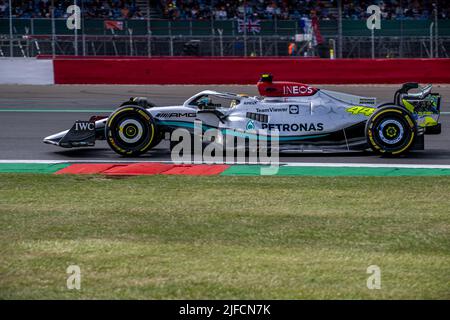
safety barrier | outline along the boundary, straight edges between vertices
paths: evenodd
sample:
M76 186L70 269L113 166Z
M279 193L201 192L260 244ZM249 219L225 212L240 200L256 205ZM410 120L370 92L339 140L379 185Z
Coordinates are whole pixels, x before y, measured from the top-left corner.
M0 58L0 84L32 84L45 85L54 83L54 75L52 60L39 60L31 58Z
M335 59L264 58L160 58L84 59L58 58L54 60L55 84L253 84L258 80L260 73L271 73L279 80L318 84L389 84L409 82L434 83L450 83L450 59Z
M269 58L256 57L252 58L229 57L223 58L169 58L165 57L151 58L88 58L58 57L52 61L45 59L0 59L0 83L21 84L173 84L255 84L261 73L272 73L276 80L293 81L314 84L395 84L407 82L434 83L450 83L450 59L341 59Z

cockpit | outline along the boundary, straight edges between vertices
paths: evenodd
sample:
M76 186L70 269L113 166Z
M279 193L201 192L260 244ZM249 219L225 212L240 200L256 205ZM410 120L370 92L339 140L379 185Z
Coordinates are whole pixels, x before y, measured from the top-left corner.
M190 106L195 106L199 108L199 110L207 110L224 109L228 109L235 108L241 101L235 96L229 95L225 95L209 93L205 93L200 95L196 97L191 101L189 103Z

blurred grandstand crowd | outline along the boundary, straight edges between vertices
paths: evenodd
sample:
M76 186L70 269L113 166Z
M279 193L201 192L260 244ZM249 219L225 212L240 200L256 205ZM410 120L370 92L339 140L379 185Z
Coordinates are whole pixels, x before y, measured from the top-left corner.
M85 0L81 1L77 1L77 5L83 8L82 12L83 12L85 18L101 18L120 19L139 18L143 16L133 0ZM12 0L12 16L16 18L47 18L51 17L51 0ZM66 11L67 7L74 4L74 0L53 0L55 8L54 13L54 18L64 18L69 15ZM8 0L0 0L0 17L9 17L9 13Z
M243 18L245 12L248 17L256 19L267 19L294 20L315 15L321 20L337 20L337 0L205 0L151 0L151 6L153 11L159 14L161 18L176 20L208 20L212 19L221 20L226 20ZM450 0L444 0L349 0L342 0L343 6L343 19L361 20L368 16L366 10L369 5L376 4L380 6L383 18L393 20L404 19L417 20L433 18L433 3L438 2L438 18L443 19L449 19L450 13ZM145 19L145 14L137 4L135 0L83 0L83 13L85 18L132 19ZM12 16L18 18L47 18L51 16L51 6L52 0L12 0ZM55 18L62 18L67 17L66 8L75 2L70 0L53 0L55 7L54 14ZM9 17L8 0L0 0L0 17ZM77 3L81 8L81 0Z
M336 20L338 16L336 0L253 0L249 1L235 0L219 0L213 1L212 11L209 1L199 0L161 0L164 10L164 17L171 19L210 19L212 14L214 19L219 20L242 18L245 12L251 17L258 19L267 19L294 20L310 16L312 14L317 15L320 20ZM437 2L439 15L441 19L448 19L450 12L450 0L444 0L435 1L429 0L374 0L370 1L346 0L342 0L343 8L343 18L355 20L364 19L369 15L366 12L367 7L373 4L379 5L384 19L426 19L431 18L433 10L433 2Z

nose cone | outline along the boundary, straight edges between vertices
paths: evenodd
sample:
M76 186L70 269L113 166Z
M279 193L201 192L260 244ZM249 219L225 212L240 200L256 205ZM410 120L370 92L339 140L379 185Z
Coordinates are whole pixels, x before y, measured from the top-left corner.
M49 144L55 145L59 146L59 144L62 138L66 135L69 130L66 130L59 133L54 134L44 138L43 141L44 143Z

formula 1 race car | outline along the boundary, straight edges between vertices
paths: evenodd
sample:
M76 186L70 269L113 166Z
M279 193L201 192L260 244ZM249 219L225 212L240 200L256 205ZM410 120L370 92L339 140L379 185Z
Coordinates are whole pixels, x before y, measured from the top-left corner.
M439 134L442 130L439 122L440 110L440 95L431 91L432 85L421 87L416 83L406 83L395 93L393 102L378 104L376 98L364 97L315 88L301 83L289 82L274 82L271 74L263 74L257 85L260 96L251 97L246 95L219 92L207 90L194 95L179 106L155 106L145 98L135 97L124 103L107 118L95 116L88 121L76 121L71 129L44 138L43 142L67 148L93 146L96 140L106 140L113 151L124 156L136 156L149 151L176 129L185 128L192 131L195 123L201 122L202 131L213 127L228 137L243 137L247 139L278 138L279 151L310 152L333 152L370 149L379 154L390 155L400 155L412 149L417 150L424 150L424 134ZM414 93L410 93L411 89L419 89Z

